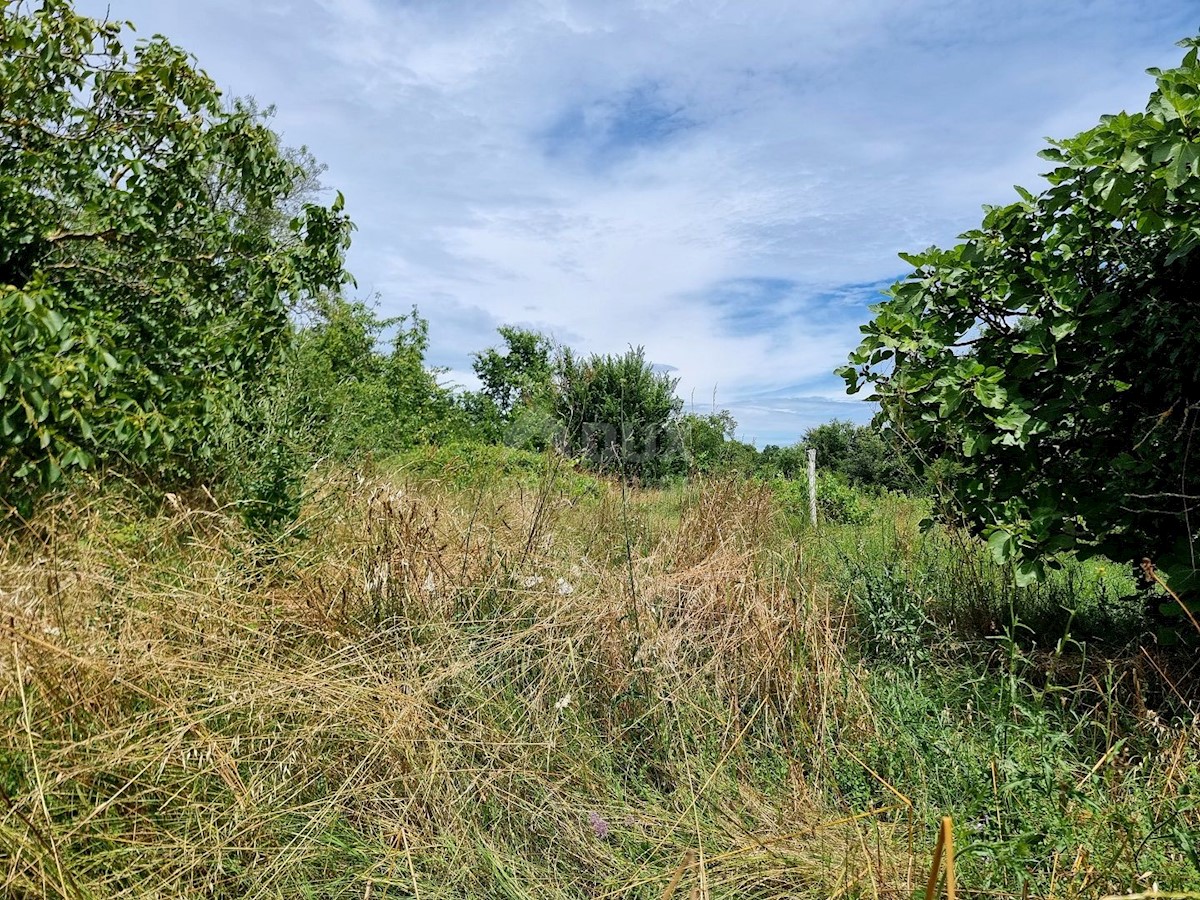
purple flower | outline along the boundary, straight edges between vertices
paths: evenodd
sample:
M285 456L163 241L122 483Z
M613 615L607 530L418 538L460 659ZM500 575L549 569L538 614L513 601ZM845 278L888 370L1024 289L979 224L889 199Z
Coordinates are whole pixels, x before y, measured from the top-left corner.
M588 815L588 821L598 839L603 840L607 840L609 833L609 824L604 818L595 811L591 811Z

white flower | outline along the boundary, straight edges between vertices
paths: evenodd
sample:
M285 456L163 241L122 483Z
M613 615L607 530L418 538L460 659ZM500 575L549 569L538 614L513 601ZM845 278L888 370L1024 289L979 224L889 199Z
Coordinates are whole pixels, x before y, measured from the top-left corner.
M554 706L557 711L561 711L567 708L571 702L571 695L568 693L555 702Z
M574 590L573 586L564 579L562 578L558 578L556 584L556 590L558 594L564 596L572 594Z

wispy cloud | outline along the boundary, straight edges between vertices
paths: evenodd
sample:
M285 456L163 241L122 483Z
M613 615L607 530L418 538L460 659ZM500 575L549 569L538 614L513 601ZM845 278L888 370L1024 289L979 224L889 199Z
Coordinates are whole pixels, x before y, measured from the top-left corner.
M1185 0L1133 5L1122 0L1016 0L1004 4L934 0L758 0L754 3L593 0L411 0L190 0L81 0L80 7L139 22L142 33L162 31L194 52L222 85L277 105L284 135L329 163L328 182L343 190L360 229L349 261L364 291L378 292L388 312L416 305L431 319L432 361L466 374L470 352L495 342L494 327L511 321L542 328L584 350L617 351L642 343L651 359L679 376L684 397L730 406L747 436L782 443L827 417L870 413L843 402L831 371L853 346L867 306L902 269L895 253L949 241L979 220L979 204L1008 200L1014 183L1036 186L1042 137L1074 133L1108 112L1142 105L1151 85L1142 70L1178 60L1174 41L1197 28L1195 5Z
M551 124L540 136L540 142L547 156L554 161L579 160L599 170L627 160L638 152L659 150L679 134L697 126L697 122L688 117L685 105L674 100L665 93L661 84L645 82L620 93L583 104L573 105L556 116Z

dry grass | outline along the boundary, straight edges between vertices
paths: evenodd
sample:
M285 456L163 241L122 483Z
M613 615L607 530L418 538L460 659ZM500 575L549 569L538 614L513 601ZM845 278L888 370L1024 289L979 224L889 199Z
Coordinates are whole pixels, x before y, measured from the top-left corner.
M549 478L541 487L455 492L437 485L326 474L294 537L275 547L256 546L222 510L179 499L154 517L111 498L66 501L35 524L44 539L12 538L0 558L0 893L7 897L545 897L891 897L907 894L911 878L906 826L822 803L823 759L835 729L865 702L843 650L845 625L829 595L802 575L796 547L782 543L767 494L722 484L629 498L610 485L591 498L572 497Z

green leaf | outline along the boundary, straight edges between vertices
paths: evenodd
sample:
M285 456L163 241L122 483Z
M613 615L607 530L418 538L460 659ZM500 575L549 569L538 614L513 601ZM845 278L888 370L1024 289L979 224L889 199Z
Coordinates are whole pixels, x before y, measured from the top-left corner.
M1043 580L1045 576L1045 566L1040 560L1021 560L1015 567L1014 571L1016 584L1021 587L1028 587Z
M4 148L0 179L0 258L20 264L0 266L0 296L0 493L35 494L96 455L115 467L136 463L151 477L207 478L227 439L228 423L242 404L260 399L291 338L289 307L338 292L348 279L343 260L352 228L340 194L330 209L307 203L305 180L315 173L315 162L286 150L255 109L227 109L217 88L186 53L158 36L136 48L121 23L105 24L75 13L69 0L2 4L0 39L8 53L0 55L0 148ZM308 226L299 237L287 227L298 205ZM408 434L410 423L380 416L382 425Z
M1018 545L1012 534L1003 529L997 528L988 536L987 546L997 564L1004 565L1013 559L1016 554Z
M1078 328L1080 322L1076 319L1062 319L1055 322L1050 325L1050 332L1056 340L1062 340L1074 333Z
M1141 168L1146 164L1145 157L1133 148L1128 148L1122 155L1118 163L1123 170L1128 173L1132 173Z
M1018 433L1022 432L1031 421L1031 416L1020 407L1010 406L1005 410L1003 414L995 418L996 425L1003 430Z
M1002 409L1008 401L1008 393L1004 387L992 381L980 380L974 385L973 392L982 405L990 409Z
M970 432L963 437L962 444L962 451L965 456L969 458L975 457L985 451L991 445L992 441L991 437L977 432Z

